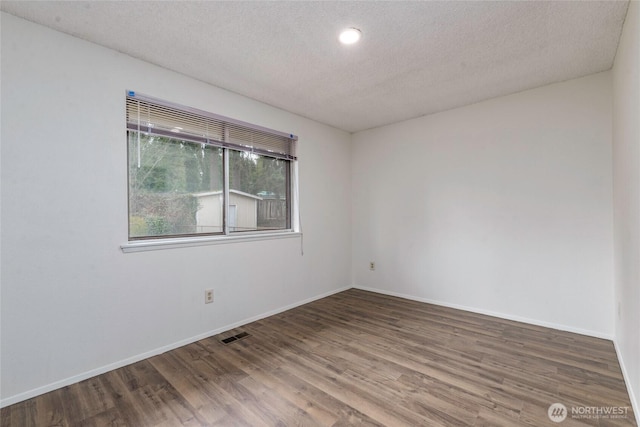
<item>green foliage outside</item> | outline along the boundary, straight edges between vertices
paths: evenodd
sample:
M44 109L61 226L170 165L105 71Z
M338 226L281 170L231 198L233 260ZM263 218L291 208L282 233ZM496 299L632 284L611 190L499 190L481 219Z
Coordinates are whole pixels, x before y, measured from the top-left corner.
M261 156L245 152L231 150L229 155L230 171L230 188L257 196L280 199L286 196L286 169L288 166L288 162L278 159Z
M222 190L222 149L163 137L151 136L129 132L129 199L130 233L132 237L174 235L196 233L196 214L199 204L193 193Z
M129 221L129 230L131 236L144 236L148 235L148 230L147 223L144 217L136 216L130 216Z
M164 137L151 136L129 131L129 228L131 237L158 236L197 233L196 215L198 208L198 198L193 194L219 191L223 190L223 152L221 148ZM233 150L229 150L229 170L230 188L264 198L282 200L286 197L286 174L288 162L281 160Z

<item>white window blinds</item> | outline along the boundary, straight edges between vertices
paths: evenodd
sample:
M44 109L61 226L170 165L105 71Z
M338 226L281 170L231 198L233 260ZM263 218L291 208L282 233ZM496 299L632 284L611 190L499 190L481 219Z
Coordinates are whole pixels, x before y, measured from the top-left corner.
M178 105L139 94L128 90L126 100L126 117L128 130L202 143L239 150L249 151L272 157L292 160L296 159L295 147L298 136L273 130L188 107Z

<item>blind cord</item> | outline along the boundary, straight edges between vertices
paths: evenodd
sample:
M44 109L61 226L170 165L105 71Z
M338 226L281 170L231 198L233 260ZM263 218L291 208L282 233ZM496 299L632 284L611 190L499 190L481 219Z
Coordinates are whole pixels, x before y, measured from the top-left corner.
M298 162L294 160L294 168L295 172L294 183L295 202L297 206L297 212L298 230L300 234L300 250L301 256L304 256L304 250L303 235L302 224L301 205L299 195L299 183Z
M299 217L298 222L299 222L300 240L301 244L300 248L301 256L304 256L303 239L302 224L300 210L298 216Z
M140 125L140 103L138 100L137 106L138 104L138 108L137 112L138 116L137 118L138 122L137 143L137 168L140 169L141 167L141 145L140 138L141 140Z

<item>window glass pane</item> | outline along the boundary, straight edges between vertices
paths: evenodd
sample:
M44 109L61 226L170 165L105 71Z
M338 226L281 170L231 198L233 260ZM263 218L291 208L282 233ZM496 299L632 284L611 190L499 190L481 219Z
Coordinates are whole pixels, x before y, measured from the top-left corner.
M289 161L242 151L229 150L229 176L230 186L229 203L236 206L234 214L234 227L229 231L247 231L285 229L289 228L289 214L288 185Z
M128 135L129 163L129 233L131 238L207 233L223 233L223 157L221 148L165 137L152 136L130 131Z

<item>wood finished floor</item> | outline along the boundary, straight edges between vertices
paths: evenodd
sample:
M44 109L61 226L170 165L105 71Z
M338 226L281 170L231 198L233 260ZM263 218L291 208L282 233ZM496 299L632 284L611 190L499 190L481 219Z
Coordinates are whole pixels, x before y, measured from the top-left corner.
M352 289L113 371L2 409L0 426L213 426L350 426L354 425L413 426L581 426L632 426L636 423L612 342L476 314ZM628 407L626 419L574 419L571 414L571 407L612 407ZM569 409L569 417L561 423L552 423L546 414L550 403L561 402ZM252 336L225 346L219 340L245 330Z

